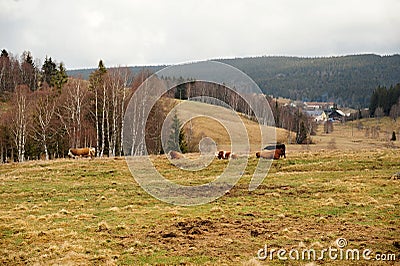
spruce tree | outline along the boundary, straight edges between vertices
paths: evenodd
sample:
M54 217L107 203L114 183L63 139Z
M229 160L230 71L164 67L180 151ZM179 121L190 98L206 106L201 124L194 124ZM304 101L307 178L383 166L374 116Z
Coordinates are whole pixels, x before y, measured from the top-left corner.
M39 71L36 67L34 63L33 58L30 52L26 51L22 54L21 59L21 65L22 79L22 83L26 85L31 89L29 90L35 91L37 88L38 84L37 75Z
M8 58L9 56L9 55L6 49L2 49L1 54L0 58L1 57Z
M33 67L34 67L33 57L32 56L30 52L24 52L23 57L23 61L27 63Z
M186 138L183 127L180 129L179 136L179 146L182 153L186 153L188 152L188 148L186 140Z
M57 75L57 67L56 63L53 62L51 57L47 58L49 57L46 56L44 63L42 67L42 82L46 82L49 87L54 87L55 76Z
M172 121L171 130L168 142L167 143L167 152L172 151L179 151L185 154L188 150L186 139L182 126L182 125L177 115L177 112L175 111Z
M185 100L187 99L186 85L185 84L181 84L176 87L175 97L176 99Z
M107 70L102 60L100 60L98 64L98 68L90 74L89 79L90 84L90 88L93 90L103 83L104 79L104 75L106 74Z
M61 93L62 86L68 81L68 76L66 72L66 70L63 64L64 63L60 63L56 73L53 77L53 82L52 82L58 93Z

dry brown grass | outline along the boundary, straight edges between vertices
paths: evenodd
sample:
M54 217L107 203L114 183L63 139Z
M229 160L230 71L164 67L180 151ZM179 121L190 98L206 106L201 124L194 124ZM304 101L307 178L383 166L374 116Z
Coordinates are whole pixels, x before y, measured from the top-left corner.
M360 142L354 142L347 137L349 125L338 125L333 133L326 136L321 133L315 137L317 145L288 145L288 159L274 161L269 174L259 188L252 192L248 191L248 184L258 161L252 156L243 177L231 191L214 202L196 207L183 207L166 204L155 199L142 190L132 177L124 161L114 159L35 161L18 164L0 165L0 263L6 265L32 264L45 265L53 264L80 265L198 265L288 265L344 265L342 261L303 261L299 262L261 261L255 259L258 250L266 244L273 248L328 248L340 237L347 238L350 248L369 248L375 251L399 253L400 203L399 180L390 179L393 174L400 171L400 149L385 147L386 141L364 139L359 135ZM189 185L202 183L215 179L226 166L227 161L216 160L199 174L187 173L173 167L164 156L153 156L152 160L161 173L172 180ZM345 265L360 265L364 261L356 262L346 261ZM336 149L328 147L331 139L335 140ZM373 263L377 265L396 265L393 263Z
M210 118L199 117L192 120L190 125L193 129L194 132L193 141L194 148L203 137L209 137L213 139L218 145L218 149L223 150L230 150L231 146L230 137L227 131L222 124L217 121ZM251 152L259 151L262 147L261 146L261 139L260 128L259 124L241 115L241 118L245 126L248 133L250 144L250 148ZM288 131L284 129L278 128L276 130L276 138L277 142L286 143L288 136ZM185 126L186 132L188 132L189 125L188 122Z
M386 117L379 120L373 119L364 119L343 123L334 123L334 129L332 133L326 134L323 129L324 129L322 124L317 127L317 136L311 136L314 144L308 145L290 145L289 150L302 151L308 150L312 151L327 150L355 151L353 150L377 150L389 148L393 148L396 149L400 147L399 137L397 141L389 141L394 130L398 136L400 132L400 120L396 121ZM374 137L370 133L368 137L365 132L373 127L379 127L378 136Z

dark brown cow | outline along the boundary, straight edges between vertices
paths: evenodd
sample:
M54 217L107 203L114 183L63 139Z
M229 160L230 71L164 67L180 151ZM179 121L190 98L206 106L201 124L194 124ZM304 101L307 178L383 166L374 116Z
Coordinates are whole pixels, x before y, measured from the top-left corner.
M263 150L273 150L277 149L281 150L281 154L280 157L282 157L286 158L286 148L285 144L281 143L277 143L276 145L270 145L266 146Z
M182 153L175 151L172 150L168 153L171 159L179 159L184 158L184 155Z
M95 157L96 149L91 147L87 148L70 148L68 154L69 156L73 158L80 157L88 157L92 158Z
M230 151L224 151L222 150L217 153L216 152L216 157L219 159L238 159L239 157L240 156Z
M231 153L230 151L226 151L220 150L216 155L218 159L229 159L231 157Z

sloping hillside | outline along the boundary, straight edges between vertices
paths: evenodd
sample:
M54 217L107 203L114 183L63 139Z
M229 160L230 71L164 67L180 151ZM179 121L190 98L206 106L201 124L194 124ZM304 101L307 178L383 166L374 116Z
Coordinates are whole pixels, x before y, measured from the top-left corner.
M239 114L240 119L242 120L247 132L247 133L240 130L241 124L230 115L230 110L219 106L216 106L203 103L190 101L182 110L178 111L178 115L183 122L185 117L188 117L194 114L201 114L206 110L210 113L214 114L212 117L202 116L194 118L184 125L186 136L189 140L189 145L192 149L196 150L200 141L203 137L209 137L213 139L217 145L219 149L231 150L231 137L239 139L240 145L245 145L244 142L249 141L251 151L256 151L261 149L261 137L260 128L258 123L247 118L246 116ZM276 141L281 142L287 142L288 136L288 131L280 128L273 128L265 126L261 126L264 132L268 134L267 138L272 141L274 138L272 134L276 133Z

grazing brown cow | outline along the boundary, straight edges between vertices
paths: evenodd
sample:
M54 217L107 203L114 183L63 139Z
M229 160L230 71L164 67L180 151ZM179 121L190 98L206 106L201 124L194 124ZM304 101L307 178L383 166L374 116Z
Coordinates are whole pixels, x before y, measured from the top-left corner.
M168 153L171 159L179 159L184 158L184 155L182 153L175 151L172 150Z
M276 149L274 150L264 150L260 152L256 152L256 156L257 158L270 159L275 159L275 160L279 159L282 155L282 150L280 149Z
M68 154L69 156L73 158L80 157L89 157L92 159L94 156L95 158L96 149L91 147L87 148L70 148Z

